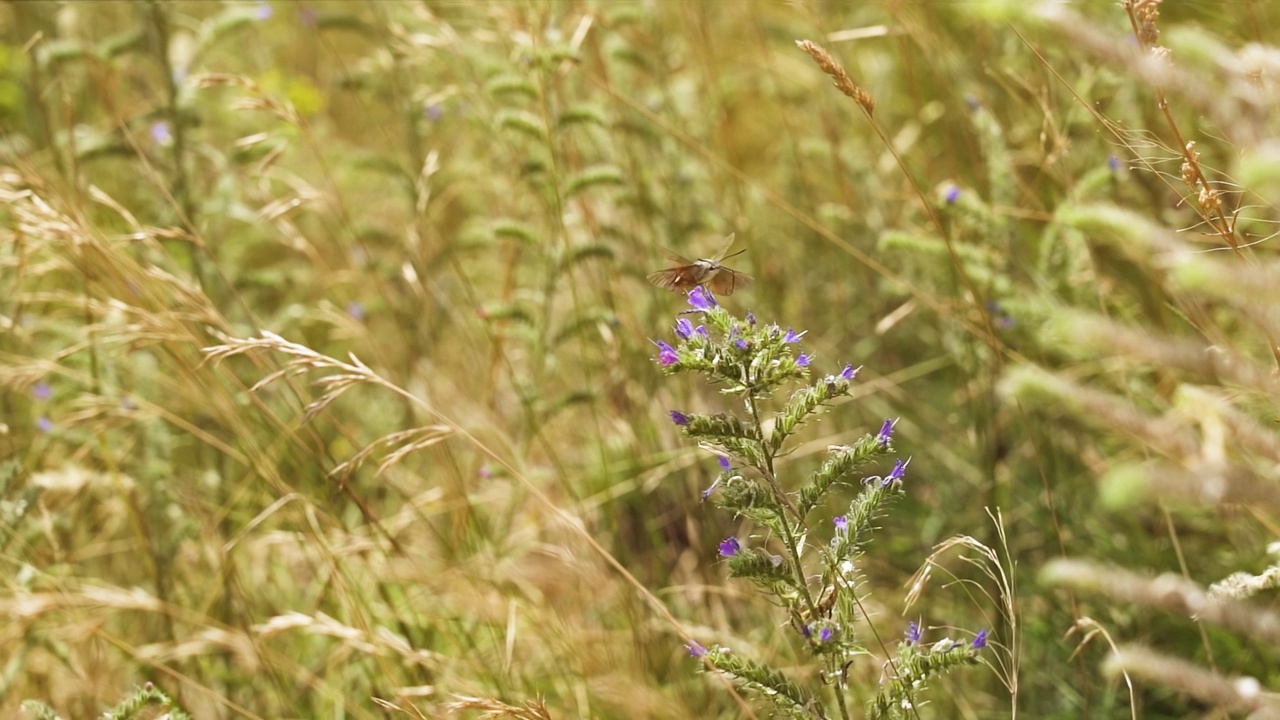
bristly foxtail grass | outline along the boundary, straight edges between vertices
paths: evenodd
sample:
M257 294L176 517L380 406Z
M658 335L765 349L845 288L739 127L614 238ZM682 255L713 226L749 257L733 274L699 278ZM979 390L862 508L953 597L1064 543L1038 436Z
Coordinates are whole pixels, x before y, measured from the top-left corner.
M755 523L765 532L748 538L728 537L718 547L732 577L749 580L766 599L782 608L794 642L808 652L820 670L803 681L721 645L688 644L687 648L703 669L720 674L790 718L851 718L849 670L858 657L870 653L870 643L886 654L881 686L866 706L869 717L910 717L928 680L960 666L975 664L989 637L984 629L970 641L941 640L924 645L922 626L911 623L892 657L877 634L872 644L855 634L855 623L867 620L863 576L858 561L870 540L875 521L902 492L908 462L898 458L884 475L862 476L860 467L893 451L894 420L886 420L877 433L869 433L850 445L831 446L826 460L797 492L778 476L774 460L787 452L790 438L828 404L847 395L858 371L849 363L835 375L811 376L812 355L801 348L802 332L759 323L752 314L735 318L699 286L689 293L690 309L676 319L674 344L658 339L656 360L668 374L697 372L743 403L743 413L710 415L671 410L670 419L689 437L717 455L720 473L702 497ZM833 501L837 490L857 490L844 512L824 524L811 519L815 512ZM788 384L802 384L777 411L770 412L769 401ZM830 535L826 543L813 539Z

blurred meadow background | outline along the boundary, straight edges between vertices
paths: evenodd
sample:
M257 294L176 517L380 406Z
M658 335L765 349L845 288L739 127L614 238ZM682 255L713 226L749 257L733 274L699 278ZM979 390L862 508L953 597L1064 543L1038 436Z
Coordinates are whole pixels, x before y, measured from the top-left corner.
M692 377L664 378L652 358L685 301L644 281L667 263L661 248L703 257L734 232L754 283L721 303L800 332L820 374L863 365L854 396L809 427L779 475L812 469L822 452L899 417L894 444L911 461L905 493L864 554L870 653L848 668L854 701L872 697L908 620L922 622L928 642L990 628L983 664L936 682L909 717L1278 717L1280 541L1279 266L1275 252L1280 6L1269 2L1006 3L781 1L212 2L0 2L0 716L95 718L150 684L195 718L549 717L736 718L771 714L689 658L684 642L721 643L812 681L814 672L777 614L726 577L715 546L745 524L699 499L716 474L715 459L676 432L669 410L720 411L726 400ZM824 46L871 102L844 96L796 41Z

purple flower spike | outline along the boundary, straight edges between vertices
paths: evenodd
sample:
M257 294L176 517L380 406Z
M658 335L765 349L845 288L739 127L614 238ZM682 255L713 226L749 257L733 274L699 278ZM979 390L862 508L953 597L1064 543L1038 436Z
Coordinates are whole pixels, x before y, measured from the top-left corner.
M804 368L807 368L810 364L810 358L806 353L802 353L797 357L796 362L797 366Z
M701 286L697 286L689 293L688 298L689 305L697 310L706 311L716 307L716 302L713 296Z
M803 331L797 334L793 329L789 328L783 339L784 343L791 344L798 343L801 337L807 333L807 331Z
M675 350L664 341L659 340L654 343L659 349L659 353L656 359L661 365L665 367L677 363L679 359Z
M731 463L728 458L723 456L718 456L717 461L722 470L728 472L731 468Z
M44 433L50 433L53 429L53 422L46 416L42 416L37 419L36 425L39 430Z
M805 625L800 629L803 635L806 639L810 639L812 635L811 629L809 625Z
M694 658L701 658L705 656L707 652L705 648L695 641L690 641L690 643L685 645L685 649L689 652L690 656Z
M699 325L695 328L694 332L699 335L705 338L709 338L709 334L704 325Z
M737 338L734 343L737 348L744 351L748 349L748 344L746 340L742 338Z
M51 397L52 391L51 386L46 382L41 381L34 386L32 392L33 396L38 400L47 400Z
M367 315L364 307L359 301L350 301L346 308L347 315L354 320L358 322L363 321Z
M976 635L971 643L971 648L975 650L980 650L986 647L988 636L988 629L981 629Z
M944 200L948 205L952 205L956 203L960 196L960 189L955 184L949 184L944 192Z
M893 430L895 425L895 421L891 419L886 419L881 428L877 437L877 441L882 445L888 445L891 439Z
M855 378L857 373L860 368L855 369L851 364L847 364L840 374L840 378L847 381L851 381Z
M674 423L679 426L687 426L691 420L688 416L677 410L673 410L668 414L673 422Z
M694 329L692 324L687 318L681 317L676 320L675 331L676 335L682 339L687 340L694 334Z
M913 621L910 621L908 629L906 632L906 639L909 644L917 644L920 642L922 635L922 628Z
M736 537L731 536L719 544L719 552L722 557L732 557L741 550L741 546Z
M749 325L754 326L757 324L756 318L752 312L748 311L746 315L746 319Z
M840 516L836 516L833 520L836 532L839 534L846 534L848 531L848 520L846 516L842 515Z
M831 640L833 633L832 629L829 627L823 627L819 632L819 641L825 643Z

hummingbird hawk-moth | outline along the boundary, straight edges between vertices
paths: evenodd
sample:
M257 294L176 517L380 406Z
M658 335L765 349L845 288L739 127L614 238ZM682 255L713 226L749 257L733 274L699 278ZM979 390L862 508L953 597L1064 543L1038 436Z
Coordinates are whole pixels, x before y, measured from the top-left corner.
M735 235L731 234L727 237L723 248L711 258L701 258L695 261L691 261L672 251L664 248L665 254L678 266L648 274L647 279L657 287L680 292L687 292L700 285L717 295L726 296L752 282L751 276L722 265L723 261L745 252L745 248L731 255L725 255L734 243Z

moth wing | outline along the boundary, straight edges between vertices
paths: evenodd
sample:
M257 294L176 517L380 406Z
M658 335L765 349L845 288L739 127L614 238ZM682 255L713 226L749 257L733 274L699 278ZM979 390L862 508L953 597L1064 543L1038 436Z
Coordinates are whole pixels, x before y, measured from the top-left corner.
M726 268L722 268L707 284L713 294L724 296L730 295L737 290L747 286L754 281L752 277L744 273Z
M672 262L680 266L688 266L693 264L692 261L677 253L665 247L660 247L664 255Z
M712 257L715 262L719 262L720 260L724 259L728 252L732 247L735 241L736 233L731 233L726 239L720 250L714 255Z
M680 291L695 284L692 271L694 266L683 266L650 273L647 278L650 283L660 288Z

